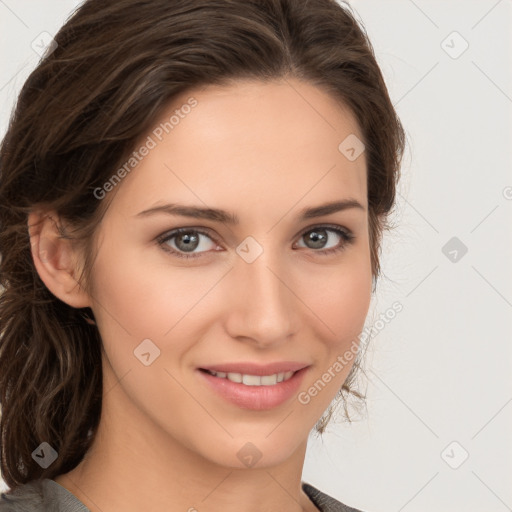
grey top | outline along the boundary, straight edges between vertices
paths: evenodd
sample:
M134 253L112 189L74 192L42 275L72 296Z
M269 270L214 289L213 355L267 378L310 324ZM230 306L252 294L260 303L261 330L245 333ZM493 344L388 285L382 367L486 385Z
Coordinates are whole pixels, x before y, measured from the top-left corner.
M39 479L20 486L13 491L7 491L0 494L0 512L91 512L77 497L52 479ZM361 511L347 506L320 491L308 483L302 482L302 489L321 512L361 512Z

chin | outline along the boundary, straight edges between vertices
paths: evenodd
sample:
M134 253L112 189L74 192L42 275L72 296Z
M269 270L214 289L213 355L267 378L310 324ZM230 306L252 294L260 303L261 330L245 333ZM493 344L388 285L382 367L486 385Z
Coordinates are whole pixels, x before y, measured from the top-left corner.
M269 468L283 464L292 457L297 455L298 451L304 452L300 457L304 457L307 440L307 433L302 437L298 437L296 428L293 431L295 435L290 435L290 429L285 429L277 424L270 429L260 429L257 434L240 436L229 438L227 434L223 442L219 440L212 440L210 445L202 452L203 456L215 464L234 469L248 469L253 468L260 469Z

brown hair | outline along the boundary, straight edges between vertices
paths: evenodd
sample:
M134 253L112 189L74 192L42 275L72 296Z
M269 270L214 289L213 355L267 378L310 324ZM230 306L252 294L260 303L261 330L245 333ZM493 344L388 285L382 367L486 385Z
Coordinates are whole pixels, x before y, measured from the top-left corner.
M393 203L406 136L391 102L371 44L365 32L349 9L331 0L88 0L75 12L55 36L56 47L47 54L25 82L0 149L0 284L4 289L0 296L0 396L2 409L0 432L2 477L11 488L38 478L53 478L74 468L82 459L91 444L100 418L102 394L101 340L97 327L83 318L92 315L90 308L76 309L57 299L42 282L32 260L26 216L38 206L56 211L73 230L60 232L83 248L86 262L80 281L86 288L93 262L92 245L95 230L109 204L107 200L99 201L92 192L110 178L169 102L180 93L199 85L225 85L242 78L263 81L294 77L322 88L352 110L360 126L366 148L370 246L374 284L380 272L379 257L381 236ZM32 452L45 440L59 453L54 463L44 470L32 459ZM362 396L350 388L358 364L357 360L338 396ZM331 410L315 427L321 434L331 414Z

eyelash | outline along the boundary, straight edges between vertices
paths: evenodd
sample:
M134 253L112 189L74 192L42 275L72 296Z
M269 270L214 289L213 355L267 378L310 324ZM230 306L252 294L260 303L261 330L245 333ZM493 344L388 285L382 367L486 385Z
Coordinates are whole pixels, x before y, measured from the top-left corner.
M166 246L166 242L183 233L188 233L192 232L204 235L211 239L215 243L219 244L219 242L209 233L203 230L194 228L186 227L188 228L178 228L170 232L165 233L157 237L157 242L163 250L180 258L187 259L193 259L201 256L206 252L211 252L209 251L205 251L195 254L192 253L188 254L180 252ZM330 249L320 250L311 249L314 253L318 253L324 255L329 255L343 251L347 246L353 243L355 237L351 232L337 226L327 225L320 225L318 226L311 227L302 232L299 238L301 238L306 234L316 230L317 229L324 229L335 232L337 234L342 238L343 242L336 247Z

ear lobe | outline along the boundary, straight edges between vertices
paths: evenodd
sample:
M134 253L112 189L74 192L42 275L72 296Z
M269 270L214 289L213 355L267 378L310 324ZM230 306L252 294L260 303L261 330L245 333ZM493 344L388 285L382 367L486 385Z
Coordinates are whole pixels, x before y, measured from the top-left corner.
M53 295L74 308L90 307L91 303L88 295L78 283L79 269L78 264L80 258L72 244L71 240L62 236L59 229L60 221L58 215L54 212L31 212L28 217L28 228L30 239L32 257L37 271L41 279Z

